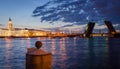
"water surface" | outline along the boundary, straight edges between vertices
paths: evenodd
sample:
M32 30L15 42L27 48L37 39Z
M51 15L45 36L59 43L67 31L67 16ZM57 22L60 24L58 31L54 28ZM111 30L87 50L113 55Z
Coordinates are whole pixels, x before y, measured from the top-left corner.
M25 69L25 56L27 48L34 47L34 43L39 40L42 41L43 45L42 49L52 53L52 69L120 69L120 38L108 38L104 37L86 38L81 38L77 37L71 38L53 38L40 37L36 38L15 38L11 39L5 38L0 38L0 69Z

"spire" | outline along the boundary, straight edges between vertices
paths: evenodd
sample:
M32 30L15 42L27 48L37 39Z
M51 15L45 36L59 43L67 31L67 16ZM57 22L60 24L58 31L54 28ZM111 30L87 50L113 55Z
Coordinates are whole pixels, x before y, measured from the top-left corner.
M8 30L12 31L13 29L12 21L10 17L8 23Z
M10 17L9 20L10 21L12 21Z

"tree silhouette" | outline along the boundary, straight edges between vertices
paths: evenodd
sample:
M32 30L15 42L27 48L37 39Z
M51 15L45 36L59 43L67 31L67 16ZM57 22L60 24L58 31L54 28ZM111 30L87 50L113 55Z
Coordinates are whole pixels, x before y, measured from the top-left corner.
M49 1L43 5L42 5L38 7L33 11L33 15L34 17L38 17L38 15L41 19L41 23L43 21L48 21L52 22L57 21L72 22L78 23L83 22L85 22L91 20L97 21L105 19L112 19L113 17L115 18L119 18L120 16L117 15L120 15L120 9L114 9L120 7L119 5L119 3L120 5L119 0L114 1L112 0L51 0ZM115 10L110 10L113 9Z

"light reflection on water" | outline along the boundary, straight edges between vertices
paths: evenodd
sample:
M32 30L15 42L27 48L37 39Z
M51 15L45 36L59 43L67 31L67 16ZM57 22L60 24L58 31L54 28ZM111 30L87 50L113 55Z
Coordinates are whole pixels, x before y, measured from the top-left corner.
M11 39L5 39L6 43L4 44L6 44L5 48L6 46L6 50L5 55L6 53L5 58L6 63L5 66L6 68L4 69L10 69L11 67L10 61L11 57L11 51L10 51L12 47L10 46L12 46L11 41Z
M0 39L0 69L25 69L25 56L27 48L34 47L34 43L39 40L42 41L43 45L42 49L46 50L47 51L52 53L52 69L114 69L120 69L120 49L120 39L112 38L99 37L91 38L81 38L77 37L71 38L53 38L39 37L37 38L27 38L29 39L23 38L17 38L13 39L3 38Z

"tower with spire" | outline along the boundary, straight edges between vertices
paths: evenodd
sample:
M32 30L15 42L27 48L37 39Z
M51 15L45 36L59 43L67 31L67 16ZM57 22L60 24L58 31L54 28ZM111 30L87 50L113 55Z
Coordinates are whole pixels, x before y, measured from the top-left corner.
M11 18L9 18L8 25L7 27L9 31L12 31L13 30L13 26Z

